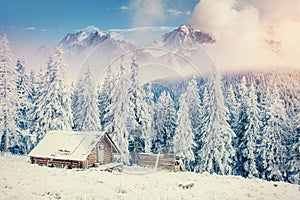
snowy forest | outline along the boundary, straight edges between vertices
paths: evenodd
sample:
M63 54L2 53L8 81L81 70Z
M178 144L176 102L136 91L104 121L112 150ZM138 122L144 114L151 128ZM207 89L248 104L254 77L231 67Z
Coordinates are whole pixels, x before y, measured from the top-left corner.
M91 77L91 72L89 68L75 84L68 83L66 70L68 66L64 58L62 49L58 48L48 61L46 67L41 67L39 73L27 72L25 60L20 59L14 61L6 35L0 41L0 120L1 151L15 154L26 155L33 149L49 130L106 131L121 150L121 161L129 165L139 164L139 153L144 152L151 153L174 154L181 157L188 170L199 173L207 172L223 175L237 175L249 178L257 177L268 180L275 177L279 180L300 184L300 72L295 70L281 72L277 71L229 73L220 75L216 67L211 75L206 77L192 77L188 79L172 81L163 80L147 83L142 85L139 79L139 65L135 58L132 58L130 66L120 65L116 71L107 66L105 81L96 88Z

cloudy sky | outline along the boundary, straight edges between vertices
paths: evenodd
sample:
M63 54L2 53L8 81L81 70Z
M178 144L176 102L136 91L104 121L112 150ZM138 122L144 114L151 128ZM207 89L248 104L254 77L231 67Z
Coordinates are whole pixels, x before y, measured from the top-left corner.
M290 66L300 68L300 61L299 57L300 47L300 0L206 0L202 0L194 9L189 22L195 27L213 34L217 41L216 45L212 46L206 48L209 53L212 57L219 65L233 69L237 69L243 66L253 67L280 66Z
M44 45L52 47L56 44L69 32L73 32L93 24L103 30L111 33L116 37L128 39L133 42L145 41L145 37L149 40L182 24L190 24L196 28L212 34L218 42L212 46L206 45L205 48L218 65L225 66L233 69L242 66L263 66L270 65L295 66L300 68L300 61L299 57L300 47L300 0L294 0L178 0L137 0L83 1L75 0L69 1L51 0L28 0L24 1L12 0L0 0L0 35L7 34L13 50L21 52L31 50L39 46ZM133 34L147 26L148 28L141 39L138 34Z
M192 12L198 1L196 0L174 0L170 1L156 0L102 0L92 1L74 0L70 1L52 0L28 0L24 1L14 0L0 0L0 34L7 33L11 40L21 40L25 39L40 43L45 42L47 44L60 41L67 33L92 25L96 26L105 31L116 30L123 32L130 29L140 27L162 27L176 27L181 24L188 22Z

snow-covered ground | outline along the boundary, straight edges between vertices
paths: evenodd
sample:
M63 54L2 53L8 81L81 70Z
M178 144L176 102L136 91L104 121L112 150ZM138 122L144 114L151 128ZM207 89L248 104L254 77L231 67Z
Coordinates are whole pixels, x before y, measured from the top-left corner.
M118 172L102 172L95 168L86 170L49 168L30 164L28 158L8 155L4 156L0 155L0 200L23 199L122 199L191 199L265 199L278 199L293 200L300 199L299 185L294 185L281 182L269 182L257 179L248 180L240 177L190 173L179 173L164 171L155 172L136 167L126 167L122 173ZM194 183L194 187L190 189L183 189L177 185L184 184Z

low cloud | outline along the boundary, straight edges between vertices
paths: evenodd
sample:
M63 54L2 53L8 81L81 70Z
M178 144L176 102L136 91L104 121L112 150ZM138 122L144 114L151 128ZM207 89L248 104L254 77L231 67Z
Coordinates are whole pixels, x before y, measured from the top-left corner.
M127 39L126 40L138 46L143 46L147 45L155 39L156 39L165 33L173 30L177 27L161 26L157 26L159 27L140 27L124 29L110 29L106 31L109 32L113 38L121 40ZM147 37L141 37L146 33L147 33ZM140 36L140 37L136 37L136 36Z
M156 25L158 23L163 23L165 20L165 15L162 0L131 0L130 7L135 11L132 23L133 27L143 27Z
M165 21L166 18L163 4L163 0L131 0L130 3L130 8L132 9L133 13L132 27L134 28L139 27L149 27L158 26L162 25ZM154 38L153 37L153 33L152 32L145 29L146 30L142 30L135 32L134 31L131 35L134 39L139 45L144 45L147 43L144 41L149 41Z
M26 29L24 30L32 31L36 31L38 29L35 27L27 27L23 29Z
M243 66L253 67L264 66L290 66L300 68L300 60L298 55L300 43L299 0L291 0L289 1L279 0L275 2L271 0L266 0L262 1L256 0L249 1L245 0L238 1L234 0L201 0L196 6L189 23L193 26L209 33L213 34L217 42L213 45L206 45L205 47L211 56L221 68L232 69L239 69Z
M189 11L182 11L174 9L168 9L167 12L172 15L178 16L185 15L189 15L192 13Z
M127 32L142 31L146 30L150 31L154 32L152 31L172 30L178 27L164 26L159 26L157 27L139 27L124 29L110 29L107 31L112 32Z
M124 5L123 4L120 8L120 10L128 10L130 8L128 7Z

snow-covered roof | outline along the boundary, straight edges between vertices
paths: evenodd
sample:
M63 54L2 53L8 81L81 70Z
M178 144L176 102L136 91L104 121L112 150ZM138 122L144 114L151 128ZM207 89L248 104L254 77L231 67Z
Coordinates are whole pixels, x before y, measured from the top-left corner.
M49 131L44 137L38 144L29 154L30 157L39 157L55 159L71 160L84 161L90 153L95 146L97 142L101 140L101 138L106 134L103 132L89 132L67 131Z

